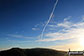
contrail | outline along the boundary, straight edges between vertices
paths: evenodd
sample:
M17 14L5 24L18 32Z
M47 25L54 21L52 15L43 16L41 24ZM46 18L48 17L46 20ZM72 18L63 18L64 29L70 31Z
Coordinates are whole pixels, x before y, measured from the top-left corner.
M42 40L44 32L46 28L46 27L49 23L52 18L54 12L57 4L58 2L58 0L56 0L55 4L54 5L53 9L50 15L48 20L43 29L40 37Z

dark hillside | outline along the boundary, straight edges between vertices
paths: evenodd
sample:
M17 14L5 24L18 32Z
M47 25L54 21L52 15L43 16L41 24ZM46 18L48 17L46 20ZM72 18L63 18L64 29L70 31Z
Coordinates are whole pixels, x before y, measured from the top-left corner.
M13 49L2 51L0 52L0 56L65 56L66 54L66 52L53 50L51 49L39 48L29 49L25 49L15 48L11 48Z
M0 56L25 56L24 51L22 49L16 48L11 48L13 49L2 51L0 52Z

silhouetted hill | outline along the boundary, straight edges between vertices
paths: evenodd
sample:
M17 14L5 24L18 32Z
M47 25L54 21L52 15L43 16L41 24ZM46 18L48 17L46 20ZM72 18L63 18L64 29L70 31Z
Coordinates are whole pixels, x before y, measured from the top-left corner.
M0 52L0 56L65 56L66 54L66 52L54 50L50 49L40 48L29 49L25 49L15 48L11 48L13 49L2 51Z
M11 48L13 49L2 51L0 52L0 56L25 56L24 51L22 49L16 48Z

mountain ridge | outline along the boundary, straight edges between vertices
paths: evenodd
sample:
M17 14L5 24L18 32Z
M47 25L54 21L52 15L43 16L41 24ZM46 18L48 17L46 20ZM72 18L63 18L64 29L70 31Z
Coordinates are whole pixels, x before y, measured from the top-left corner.
M0 51L0 56L65 56L67 52L63 51L53 50L54 49L41 48L37 48L27 49L15 48L10 48L12 49Z

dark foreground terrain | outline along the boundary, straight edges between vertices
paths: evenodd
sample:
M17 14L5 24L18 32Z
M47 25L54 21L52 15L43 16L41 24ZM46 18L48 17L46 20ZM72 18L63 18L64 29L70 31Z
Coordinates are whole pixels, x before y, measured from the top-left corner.
M0 51L0 56L67 56L66 53L67 52L53 50L51 49L40 48L28 49L23 49L17 48L13 48L9 50Z

